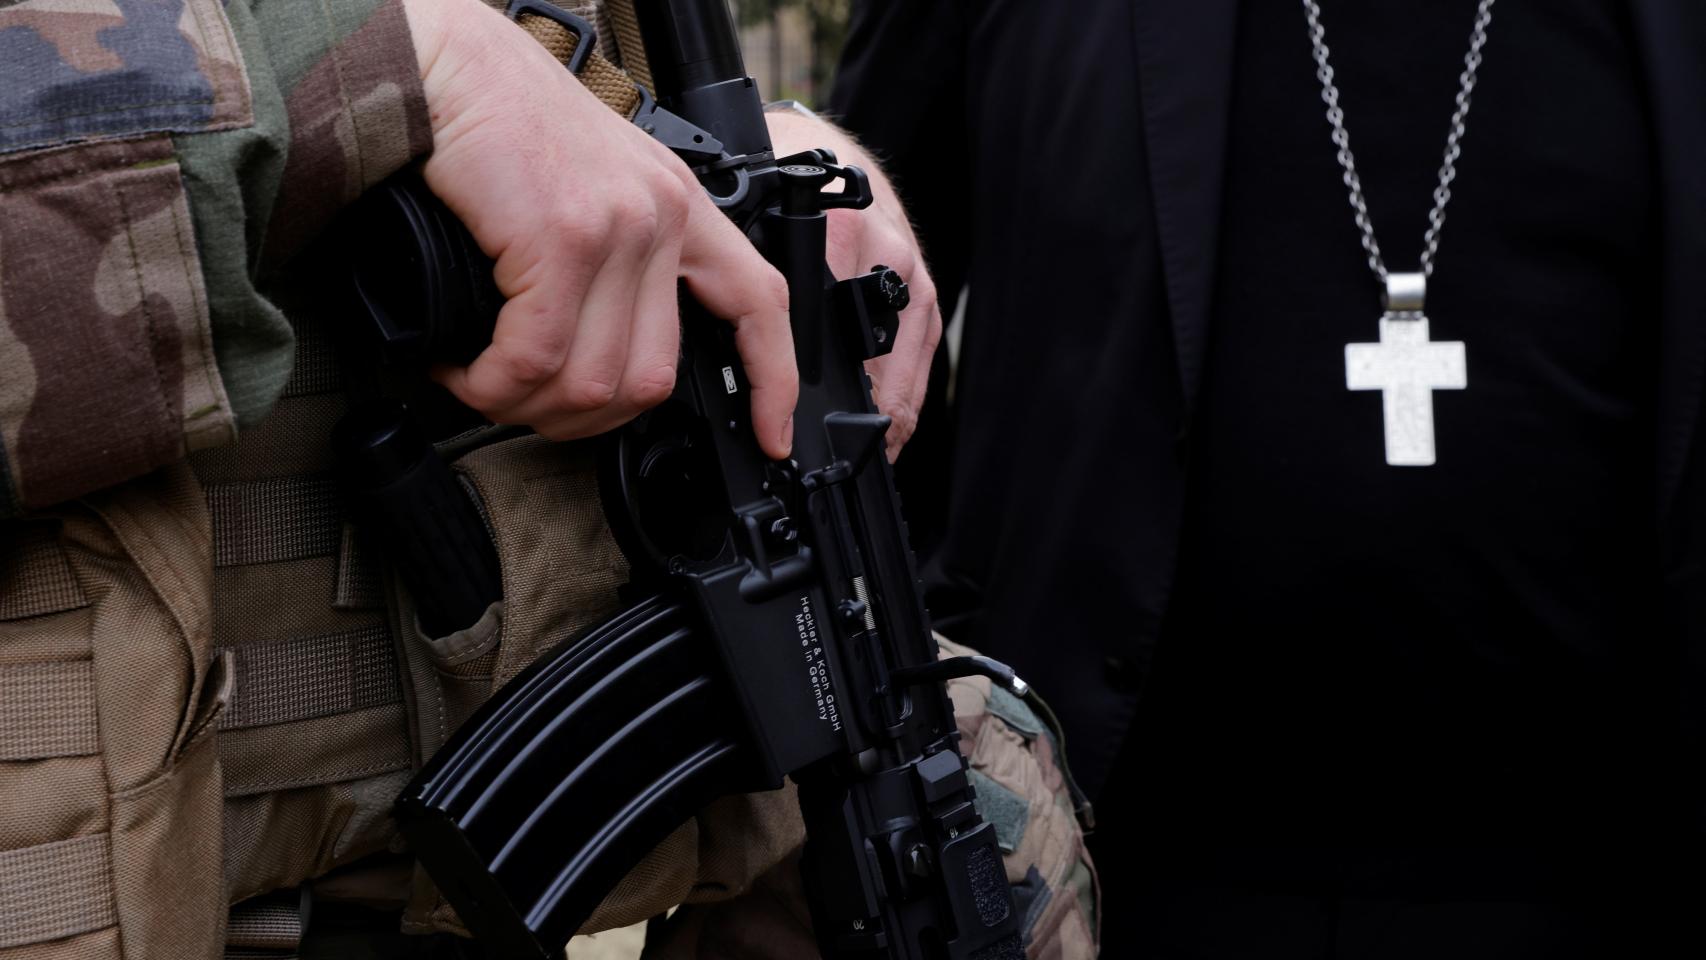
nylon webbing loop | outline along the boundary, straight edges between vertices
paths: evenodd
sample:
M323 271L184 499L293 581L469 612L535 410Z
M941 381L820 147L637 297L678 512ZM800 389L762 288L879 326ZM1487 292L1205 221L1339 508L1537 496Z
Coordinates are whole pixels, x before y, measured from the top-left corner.
M305 925L303 915L303 896L294 890L287 890L242 902L231 908L227 924L225 960L294 960L300 949Z
M23 761L96 754L100 751L93 664L87 661L45 662L0 665L0 761ZM0 897L0 911L5 909L5 900Z
M338 553L342 540L343 521L335 481L329 476L305 476L209 485L204 489L213 525L215 566L222 567L279 562Z
M44 942L99 930L116 924L116 916L108 833L100 833L0 853L0 949Z
M9 549L0 549L0 621L15 620L48 615L84 607L87 601L61 547L49 529L23 526ZM21 524L0 529L0 538L12 535L12 531Z
M588 58L578 76L582 83L599 99L626 119L632 119L642 101L633 80L619 68L595 51ZM560 62L567 64L574 54L580 40L564 26L543 16L524 14L516 22Z
M655 89L632 0L606 0L603 7L614 33L614 41L621 66L631 78L655 94Z
M631 0L600 3L558 1L561 8L591 21L608 20L613 31L602 35L597 48L589 56L578 77L599 99L626 119L633 119L641 102L640 93L633 87L636 80L651 89L650 76ZM579 40L566 28L544 16L524 14L515 21L561 63L569 64ZM486 0L487 4L502 12L508 7L507 0Z
M354 526L346 523L343 529L332 605L334 609L345 610L375 609L385 607L384 585L379 571L363 546Z
M340 391L343 387L343 378L333 333L325 322L308 321L291 323L297 342L291 374L280 397L291 397Z
M305 720L399 702L402 698L395 651L387 628L378 624L369 628L224 649L229 651L235 662L235 693L219 720L219 730L232 730Z

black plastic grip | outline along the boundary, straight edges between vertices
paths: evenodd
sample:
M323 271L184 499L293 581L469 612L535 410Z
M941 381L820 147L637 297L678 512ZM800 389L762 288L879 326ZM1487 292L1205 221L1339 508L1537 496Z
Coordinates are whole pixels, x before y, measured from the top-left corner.
M333 438L344 496L351 516L356 517L364 535L377 542L414 598L421 627L429 636L439 637L473 625L502 593L499 560L482 516L459 482L399 406L382 403L363 408L340 421Z

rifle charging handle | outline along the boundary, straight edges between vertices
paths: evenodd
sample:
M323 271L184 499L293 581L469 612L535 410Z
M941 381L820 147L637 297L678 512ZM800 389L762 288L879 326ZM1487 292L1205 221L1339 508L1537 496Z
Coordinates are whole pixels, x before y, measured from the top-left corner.
M874 198L866 173L857 167L835 164L829 152L819 150L788 158L776 168L781 184L780 213L790 217L811 216L833 208L864 209L870 205ZM846 184L839 193L824 194L822 188L838 180Z

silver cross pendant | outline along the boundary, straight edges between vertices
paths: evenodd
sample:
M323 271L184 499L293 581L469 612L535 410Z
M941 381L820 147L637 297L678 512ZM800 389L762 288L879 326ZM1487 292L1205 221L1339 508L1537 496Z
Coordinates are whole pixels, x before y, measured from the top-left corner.
M1383 299L1386 311L1379 321L1379 343L1350 343L1345 346L1346 385L1350 391L1382 390L1386 461L1392 466L1430 466L1436 462L1432 390L1467 388L1466 347L1462 341L1431 342L1428 319L1423 312L1426 288L1425 273L1388 274Z

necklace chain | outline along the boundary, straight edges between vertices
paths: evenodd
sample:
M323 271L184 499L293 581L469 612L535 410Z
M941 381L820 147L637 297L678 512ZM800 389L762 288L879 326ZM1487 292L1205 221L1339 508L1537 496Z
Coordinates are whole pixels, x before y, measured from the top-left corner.
M1368 257L1368 266L1383 284L1388 273L1375 233L1357 169L1332 68L1317 0L1303 0L1318 77L1322 85L1322 99L1327 104L1326 117L1332 128L1332 141L1338 148L1337 159L1344 171L1343 178ZM1461 143L1485 43L1494 0L1481 0L1473 26L1445 148L1421 258L1421 268L1425 277L1432 275L1456 172L1455 164L1461 153Z

